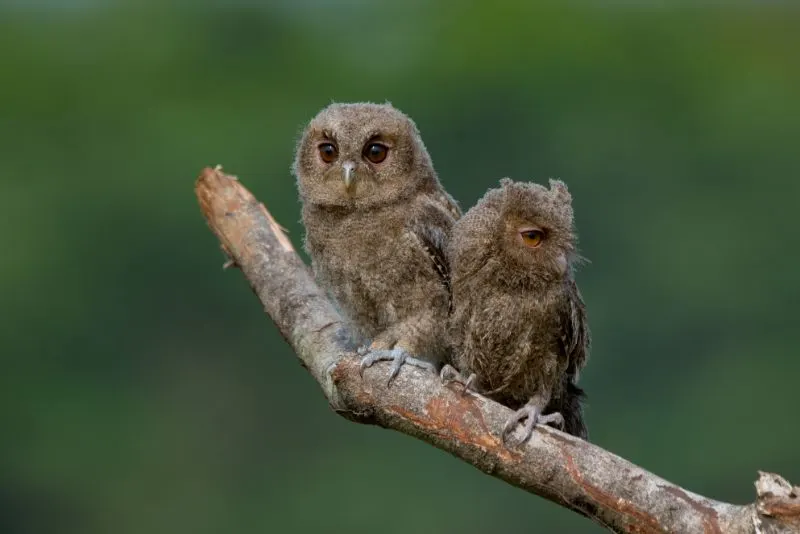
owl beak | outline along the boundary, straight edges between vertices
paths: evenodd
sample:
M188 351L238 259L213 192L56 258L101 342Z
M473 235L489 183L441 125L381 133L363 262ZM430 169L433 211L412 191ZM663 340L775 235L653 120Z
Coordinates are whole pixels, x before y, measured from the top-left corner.
M343 163L343 178L345 185L346 189L350 189L352 184L354 181L355 177L353 173L355 165L351 162Z

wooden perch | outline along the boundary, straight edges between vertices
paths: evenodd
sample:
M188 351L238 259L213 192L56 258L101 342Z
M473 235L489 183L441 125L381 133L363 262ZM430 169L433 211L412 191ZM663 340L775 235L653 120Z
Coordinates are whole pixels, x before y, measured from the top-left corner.
M548 427L538 426L527 444L509 449L500 442L501 428L512 412L500 404L474 394L464 394L459 385L443 386L438 377L408 365L388 387L386 363L375 365L359 375L359 363L339 315L272 216L236 178L225 174L219 169L204 168L194 187L204 216L233 264L240 268L269 315L306 368L318 382L334 411L355 422L378 425L411 435L448 452L488 474L575 511L618 533L777 533L800 532L800 490L775 474L761 473L756 485L758 501L749 505L737 505L714 501L680 488L599 447Z

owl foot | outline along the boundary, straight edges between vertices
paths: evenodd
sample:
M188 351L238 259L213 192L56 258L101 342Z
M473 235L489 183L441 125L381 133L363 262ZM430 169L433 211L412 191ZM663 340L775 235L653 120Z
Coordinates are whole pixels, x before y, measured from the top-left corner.
M474 388L473 384L476 378L476 373L471 373L467 379L464 379L462 374L449 364L445 364L440 371L440 378L443 385L447 385L451 383L456 383L462 385L462 394L465 394L469 392L478 393Z
M391 361L393 362L387 382L388 386L398 374L401 368L405 364L412 365L436 373L436 368L432 363L413 357L409 353L402 349L396 348L389 350L370 350L366 348L362 348L357 352L361 355L364 356L360 364L360 373L362 377L364 369L371 366L378 361Z
M556 412L550 413L546 415L542 415L540 406L529 403L524 406L515 412L505 425L502 432L502 440L504 444L508 444L510 436L517 425L524 419L523 436L519 443L520 445L525 442L531 437L535 425L540 424L549 424L564 429L564 418L560 413Z

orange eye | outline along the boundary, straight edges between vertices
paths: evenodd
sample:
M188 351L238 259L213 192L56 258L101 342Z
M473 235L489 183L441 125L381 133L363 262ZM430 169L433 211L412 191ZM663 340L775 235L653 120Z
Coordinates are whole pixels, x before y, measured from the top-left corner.
M338 150L333 144L329 143L324 143L319 145L318 149L321 158L324 162L329 163L333 162L337 158L338 154Z
M543 241L545 236L543 231L538 229L528 229L520 232L520 235L524 244L531 248L537 248Z
M386 159L388 152L388 147L382 144L378 143L372 143L367 145L364 151L364 156L371 162L376 164L380 163Z

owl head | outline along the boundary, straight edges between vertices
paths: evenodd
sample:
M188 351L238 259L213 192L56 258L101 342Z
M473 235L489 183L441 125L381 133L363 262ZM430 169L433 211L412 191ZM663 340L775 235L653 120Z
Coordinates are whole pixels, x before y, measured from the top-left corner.
M417 127L410 118L389 104L357 103L334 103L323 109L310 121L298 143L293 169L303 201L322 206L362 208L391 204L425 190L435 187L438 181L428 153L420 137Z
M538 184L513 181L505 177L500 182L500 187L489 190L479 202L457 223L454 239L455 245L461 249L468 247L482 247L500 268L497 275L512 283L541 282L560 280L570 275L573 262L579 258L576 250L577 240L573 226L573 210L571 204L571 197L565 184L558 180L550 180L548 188ZM470 270L477 269L481 266L476 264Z

